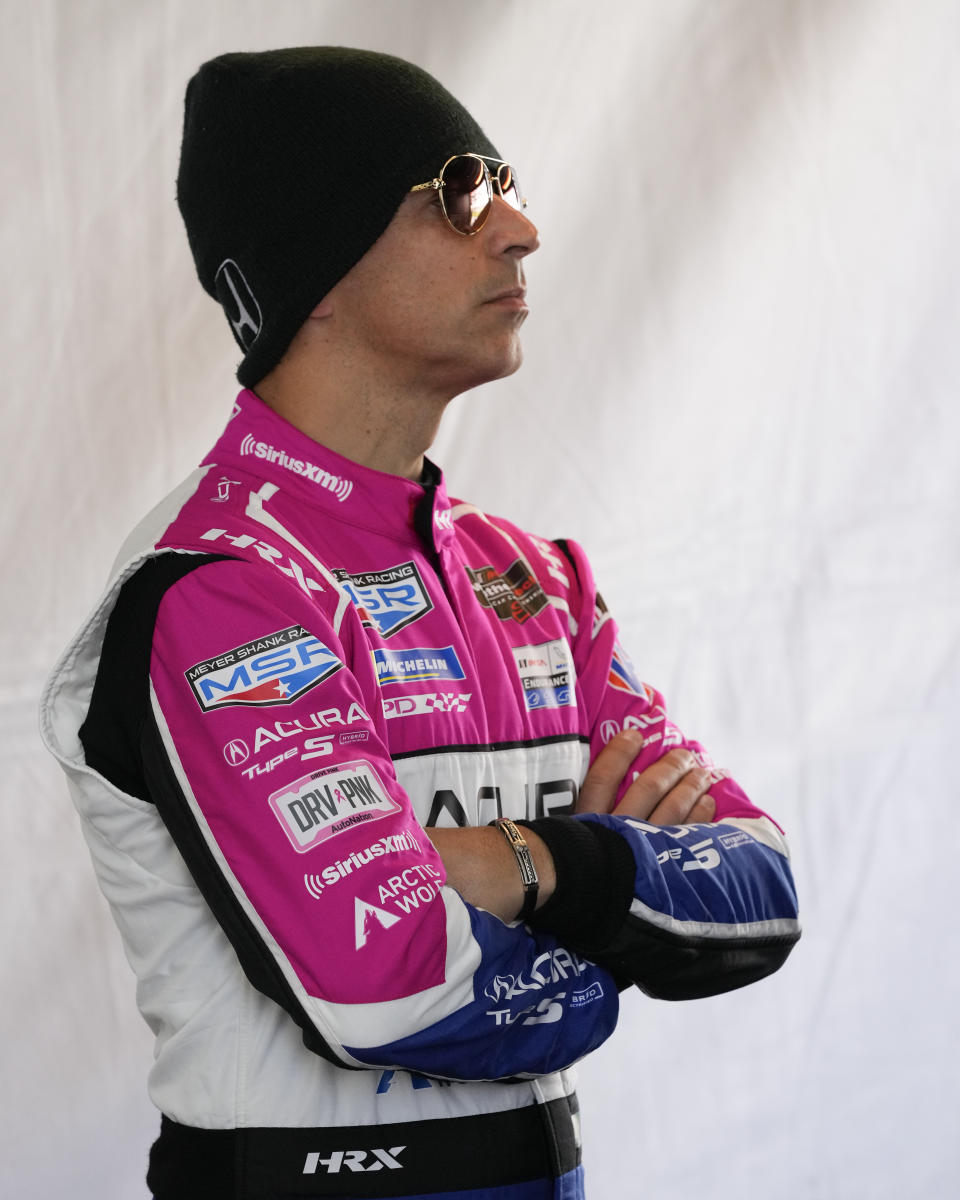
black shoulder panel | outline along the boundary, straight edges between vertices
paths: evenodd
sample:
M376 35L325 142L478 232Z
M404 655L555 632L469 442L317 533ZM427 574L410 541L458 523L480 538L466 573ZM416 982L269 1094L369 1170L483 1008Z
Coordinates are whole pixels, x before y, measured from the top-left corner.
M122 587L109 619L89 710L79 733L87 764L125 792L147 801L152 800L143 775L140 746L142 732L149 710L149 671L153 636L158 608L166 591L189 573L206 564L223 560L226 556L167 552L148 559Z
M575 560L568 547L568 539L553 539L553 543L562 553L569 563L578 584L580 584L579 576Z

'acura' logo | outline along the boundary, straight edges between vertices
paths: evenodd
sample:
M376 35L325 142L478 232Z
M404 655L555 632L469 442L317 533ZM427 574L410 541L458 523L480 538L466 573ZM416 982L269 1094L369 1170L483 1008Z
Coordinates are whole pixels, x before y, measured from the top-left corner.
M236 339L245 351L249 350L262 328L262 313L259 305L239 267L234 260L228 258L222 262L215 275L215 288L217 296L233 329Z
M234 739L222 748L225 759L229 765L237 766L247 761L249 757L249 750L245 742L240 739Z

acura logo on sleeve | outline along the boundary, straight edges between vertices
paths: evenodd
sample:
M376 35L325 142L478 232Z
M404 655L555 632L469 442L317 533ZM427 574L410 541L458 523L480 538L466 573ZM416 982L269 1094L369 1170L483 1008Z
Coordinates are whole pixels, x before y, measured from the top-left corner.
M250 753L246 743L240 739L233 739L223 747L223 754L226 761L229 765L237 766L247 761Z
M228 258L222 262L215 275L215 288L217 296L234 331L235 336L244 351L249 350L262 328L262 311L241 270L234 260Z

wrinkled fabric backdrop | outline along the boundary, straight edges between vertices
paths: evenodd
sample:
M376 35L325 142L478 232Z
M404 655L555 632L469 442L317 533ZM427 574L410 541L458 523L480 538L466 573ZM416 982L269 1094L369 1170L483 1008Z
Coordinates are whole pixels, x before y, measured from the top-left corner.
M543 246L528 262L531 307L520 374L454 401L435 451L454 492L542 534L582 541L641 674L664 691L675 715L791 834L806 934L781 974L739 994L678 1006L626 994L618 1033L580 1069L590 1198L841 1200L956 1196L958 1118L956 921L958 784L947 752L958 723L960 248L960 6L952 0L472 0L31 0L3 0L2 66L3 461L2 902L3 1031L0 1040L0 1193L18 1200L137 1200L157 1118L144 1093L152 1039L134 1008L134 983L94 878L60 772L40 747L34 710L45 673L97 595L126 528L192 468L228 416L238 355L221 314L197 285L173 197L184 85L199 61L223 51L312 43L359 45L410 57L437 75L469 107L521 173Z

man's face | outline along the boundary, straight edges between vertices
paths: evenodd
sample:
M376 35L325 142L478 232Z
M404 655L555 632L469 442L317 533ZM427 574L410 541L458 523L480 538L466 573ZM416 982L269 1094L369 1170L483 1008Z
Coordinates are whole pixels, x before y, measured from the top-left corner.
M523 258L538 247L537 229L526 216L495 195L487 221L477 234L467 237L452 230L444 218L435 190L408 194L383 235L324 299L339 338L366 365L387 371L396 382L449 390L451 395L515 371L523 360L518 331L527 314Z

